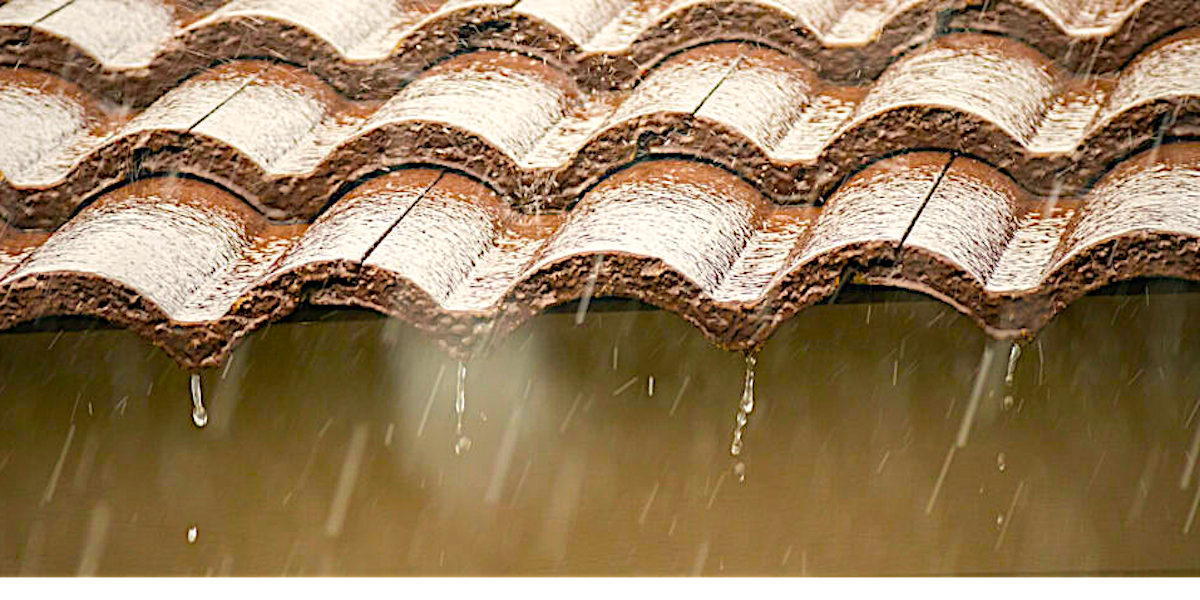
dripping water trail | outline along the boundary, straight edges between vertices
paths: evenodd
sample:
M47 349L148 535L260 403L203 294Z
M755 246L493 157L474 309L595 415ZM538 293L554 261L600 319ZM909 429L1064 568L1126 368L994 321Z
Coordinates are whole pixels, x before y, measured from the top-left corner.
M325 532L328 537L338 537L342 531L348 511L349 503L353 493L363 461L369 437L369 425L360 422L354 429L330 507L330 511L325 524Z
M192 406L192 420L196 427L201 428L205 427L208 421L208 414L203 404L201 378L200 373L192 373L190 383Z
M470 438L464 434L464 420L466 405L466 387L467 369L466 365L463 361L459 361L457 369L457 379L456 394L454 406L456 417L456 432L457 438L454 449L456 455L462 455L469 451L472 443Z
M730 448L730 454L735 457L740 456L744 446L744 436L749 417L755 407L754 388L754 381L757 357L754 351L750 351L745 354L745 361L746 367L743 393L739 402L732 442ZM734 466L734 472L740 482L745 480L745 466L743 462L737 461Z
M68 453L75 433L76 427L73 422L68 429L67 436L59 457L52 471L51 477L43 494L41 505L46 505L52 500L59 480L66 457Z
M97 575L106 544L108 532L112 519L112 511L106 502L101 501L92 511L88 524L84 547L76 576L87 577L93 577Z
M1013 343L1010 350L1005 378L1005 396L1002 402L1002 406L1004 410L1010 409L1015 403L1013 392L1016 371L1019 359L1022 353L1022 346L1018 343Z

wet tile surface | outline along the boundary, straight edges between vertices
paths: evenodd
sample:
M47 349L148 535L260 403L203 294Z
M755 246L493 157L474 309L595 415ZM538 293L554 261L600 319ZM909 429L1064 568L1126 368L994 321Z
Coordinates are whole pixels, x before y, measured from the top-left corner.
M748 348L762 343L790 314L836 295L842 279L922 291L958 307L995 336L1032 335L1072 300L1110 283L1141 277L1199 278L1195 203L1200 196L1200 146L1175 142L1118 165L1082 197L1058 200L1034 196L981 161L935 152L905 154L878 162L852 177L820 207L778 206L745 181L715 167L685 160L650 160L619 171L590 189L567 214L528 215L512 209L492 190L467 176L442 169L404 169L380 175L352 189L310 225L277 225L218 187L192 179L162 177L143 180L105 193L62 227L46 235L8 229L2 238L4 274L0 278L0 325L10 327L41 317L72 315L99 317L137 330L187 366L216 365L243 334L294 311L301 303L365 307L398 317L434 336L455 353L480 351L545 308L584 297L630 296L682 315L721 347Z
M6 139L0 150L0 216L20 227L55 228L102 188L149 173L184 173L219 183L271 218L311 220L350 183L369 174L407 164L433 164L458 169L490 185L522 212L569 209L584 191L638 155L681 155L719 164L747 180L775 203L812 204L826 200L845 177L884 157L915 148L954 151L980 158L1037 194L1079 196L1114 163L1165 140L1194 136L1200 109L1200 30L1185 30L1144 49L1121 70L1103 75L1075 75L1024 43L992 35L952 33L928 42L890 63L876 79L850 86L831 85L805 64L778 51L739 43L701 45L654 65L629 90L585 90L559 66L534 56L487 50L464 53L425 70L374 100L348 99L316 74L284 64L245 59L210 67L163 93L143 108L122 108L95 97L71 80L22 66L0 73L0 124L30 134Z
M301 0L12 0L0 5L0 35L17 43L5 45L0 61L43 69L68 66L99 94L133 103L147 103L182 79L214 63L242 57L275 56L292 64L306 64L339 90L354 96L377 94L463 48L504 48L539 54L556 62L588 87L626 86L639 77L642 67L703 40L752 40L806 59L826 77L843 82L875 78L893 58L939 34L954 31L979 31L1010 36L1032 44L1073 71L1110 71L1120 67L1142 47L1168 33L1196 23L1186 0L1100 0L1078 3L1019 0L944 2L937 0L740 0L733 2L702 0L351 0L334 5Z
M163 2L159 0L17 0L0 5L0 38L0 126L14 132L0 143L0 329L55 315L96 317L133 329L187 367L218 366L244 335L307 304L364 308L404 319L459 356L488 350L530 317L565 301L611 296L634 298L682 315L721 348L757 347L794 313L835 296L846 281L921 291L954 306L996 337L1033 335L1073 300L1107 284L1145 276L1200 280L1194 204L1200 196L1200 83L1200 33L1171 0L1091 2L1074 10L1043 2L962 3L951 9L934 2L493 1L440 2L356 0L352 11L301 1ZM1063 41L1095 50L1086 69L1057 48ZM1058 31L1039 42L1005 32L1020 25ZM850 55L859 67L857 77L838 73ZM786 35L763 25L786 22Z

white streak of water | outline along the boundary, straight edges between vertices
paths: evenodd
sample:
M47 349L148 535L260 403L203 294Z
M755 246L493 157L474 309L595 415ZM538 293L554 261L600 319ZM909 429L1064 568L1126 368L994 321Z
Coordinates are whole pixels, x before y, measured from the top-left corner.
M108 531L111 520L111 511L105 502L101 501L92 511L88 526L80 564L77 571L77 576L86 577L95 576L98 572L106 541Z
M656 482L653 487L648 498L643 507L638 519L639 526L645 523L649 512L658 492L660 486L660 482Z
M1187 455L1187 462L1180 480L1180 490L1188 489L1194 471L1197 460L1197 456L1200 455L1200 424L1197 424L1192 439L1189 451Z
M518 439L518 435L520 428L520 420L524 405L518 405L510 416L504 431L497 453L497 457L491 480L485 494L485 503L493 505L499 502L502 487L508 476Z
M691 574L692 576L697 577L702 575L708 557L709 549L709 541L705 540L700 545L698 549L697 556L694 562Z
M988 342L985 346L973 387L971 396L961 422L956 441L958 447L965 447L980 401L989 382L992 370L998 361L998 356L1005 354L1010 354L1004 346L1013 344L1011 342L999 340Z
M952 444L948 452L926 507L925 511L927 515L931 514L943 484L952 462L957 446Z
M596 283L603 259L603 255L597 255L587 281L575 315L575 325L580 325L584 322L589 305L593 295Z
M526 460L526 462L513 492L513 495L510 501L510 508L516 505L517 500L524 485L532 464L532 459Z
M421 437L427 421L445 372L445 365L443 364L440 368L431 391L425 407L417 430L416 437Z
M1189 534L1197 513L1197 509L1200 508L1200 486L1197 487L1189 513L1183 529L1183 534Z
M728 473L723 470L717 480L711 495L706 506L706 510L711 509L723 483Z
M634 385L637 381L637 377L634 377L629 380L616 389L612 394L614 397L619 395Z
M581 391L576 397L573 403L569 409L563 421L560 425L559 430L560 435L565 433L565 432L583 397L583 393Z
M364 456L369 436L369 429L367 424L363 423L356 426L351 438L325 526L325 532L330 537L336 537L341 533L345 520L350 501Z
M69 428L67 436L57 462L52 471L50 479L44 492L41 504L46 505L51 501L55 492L63 467L67 455L75 433L76 427L73 423Z
M996 542L994 546L994 551L998 551L1003 543L1015 509L1023 489L1025 482L1021 481L1018 485L1007 511L1002 518L1002 527L1000 531Z
M690 383L690 375L686 376L673 402L669 412L669 417L674 415L687 388Z

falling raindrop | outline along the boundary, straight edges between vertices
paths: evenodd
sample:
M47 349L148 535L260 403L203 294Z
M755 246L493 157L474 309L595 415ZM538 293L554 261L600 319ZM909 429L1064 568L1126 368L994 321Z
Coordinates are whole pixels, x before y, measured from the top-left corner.
M752 352L748 352L745 356L746 368L744 390L739 404L730 452L734 456L739 456L743 448L743 438L749 415L754 411L754 378L757 356Z
M464 420L466 405L466 384L467 370L465 362L459 361L457 373L457 381L455 402L454 406L456 417L456 433L458 437L454 449L456 455L462 455L469 451L472 443L469 437L464 434Z
M733 467L733 472L739 482L744 482L746 475L746 467L744 462L740 461L736 461Z
M201 378L199 373L192 373L190 384L192 402L193 406L192 411L192 418L196 427L201 428L205 427L208 421L208 415L203 403L202 395Z
M1015 400L1013 396L1010 394L1004 397L1002 401L1002 407L1005 411L1010 410L1014 406Z
M996 520L997 527L1003 525L1005 518L1003 514L998 514Z
M997 467L1000 472L1004 472L1006 469L1006 456L1004 452L1000 452L997 457Z
M189 544L193 544L197 541L198 535L198 527L194 525L188 528L187 535L187 540Z

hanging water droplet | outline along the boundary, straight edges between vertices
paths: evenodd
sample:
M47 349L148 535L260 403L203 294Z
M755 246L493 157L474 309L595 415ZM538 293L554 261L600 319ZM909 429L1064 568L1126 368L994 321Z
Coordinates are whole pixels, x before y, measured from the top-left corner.
M1002 407L1005 411L1009 410L1014 406L1015 400L1012 395L1006 395L1002 401Z
M754 410L754 378L757 356L752 352L748 352L745 359L746 365L745 379L743 393L739 403L730 451L731 455L739 456L743 448L743 438L749 415Z
M740 461L736 461L733 467L733 472L739 483L740 482L744 482L746 475L746 467L744 462Z
M207 412L203 406L194 408L192 415L194 424L199 428L202 428L206 426L208 419Z
M472 442L470 438L466 436L460 436L457 441L454 448L455 454L460 456L469 451L472 445Z
M201 428L205 427L208 421L208 415L203 403L202 394L201 379L200 374L195 373L191 375L190 387L193 407L192 412L192 418L196 427Z
M1005 379L1005 384L1010 387L1013 386L1017 364L1022 352L1020 344L1014 342L1011 347L1010 351Z
M193 525L188 529L187 534L187 540L189 544L193 544L197 541L198 535L198 527Z
M1000 452L997 457L997 467L1000 472L1004 472L1006 469L1006 456L1004 452Z

